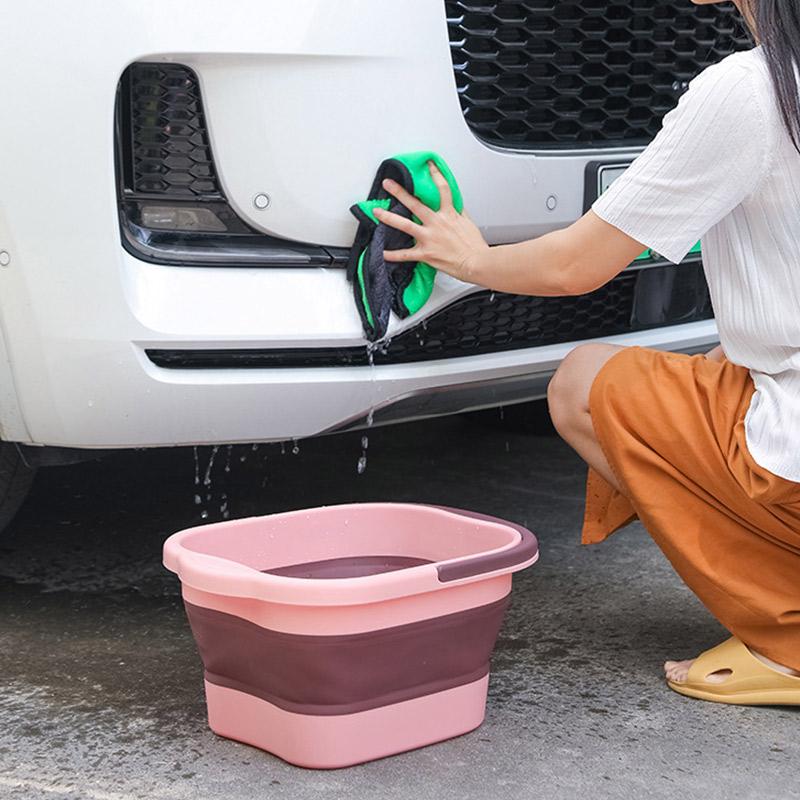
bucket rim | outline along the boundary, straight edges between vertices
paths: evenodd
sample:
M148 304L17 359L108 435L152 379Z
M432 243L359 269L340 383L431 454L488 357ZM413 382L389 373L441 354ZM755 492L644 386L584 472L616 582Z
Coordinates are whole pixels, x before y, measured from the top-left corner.
M377 602L489 579L519 571L535 563L539 556L537 539L531 531L517 523L477 512L434 504L399 502L367 502L334 504L193 526L174 533L163 544L163 562L165 567L178 575L182 583L198 590L226 596L258 599L275 603L298 605L348 605ZM480 524L504 530L509 535L505 543L489 550L374 575L320 580L271 574L233 560L192 550L186 545L192 536L213 528L223 533L227 529L266 519L294 518L316 512L348 510L359 513L376 508L387 510L398 508L421 510L431 514L470 519Z

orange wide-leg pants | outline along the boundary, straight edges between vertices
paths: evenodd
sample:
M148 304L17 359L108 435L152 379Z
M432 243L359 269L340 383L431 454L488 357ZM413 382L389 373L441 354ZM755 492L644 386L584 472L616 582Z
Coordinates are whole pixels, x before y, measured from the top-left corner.
M777 476L755 463L747 448L744 421L754 388L748 369L725 360L721 361L630 346L614 354L601 368L590 389L589 408L596 437L623 492L617 491L591 467L588 472L582 541L595 544L638 517L682 578L720 622L748 646L779 663L800 670L800 484Z

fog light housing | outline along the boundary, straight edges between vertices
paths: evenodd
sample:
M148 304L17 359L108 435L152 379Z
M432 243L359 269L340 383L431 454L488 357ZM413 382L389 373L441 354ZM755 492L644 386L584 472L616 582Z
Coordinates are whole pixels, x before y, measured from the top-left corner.
M227 227L209 208L186 207L155 205L142 205L141 210L141 218L143 227L158 230L189 231L222 232L227 231Z
M219 182L208 135L198 78L191 68L174 63L134 63L123 72L118 88L116 108L116 155L122 246L135 257L153 263L179 266L282 267L345 267L348 253L344 248L327 248L266 235L247 224L229 205Z

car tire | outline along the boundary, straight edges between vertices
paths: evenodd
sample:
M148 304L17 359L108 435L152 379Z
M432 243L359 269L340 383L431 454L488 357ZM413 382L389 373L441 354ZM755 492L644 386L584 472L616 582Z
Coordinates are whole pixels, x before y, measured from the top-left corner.
M13 443L0 442L0 531L4 530L11 521L25 499L32 485L36 470L26 465L17 448Z

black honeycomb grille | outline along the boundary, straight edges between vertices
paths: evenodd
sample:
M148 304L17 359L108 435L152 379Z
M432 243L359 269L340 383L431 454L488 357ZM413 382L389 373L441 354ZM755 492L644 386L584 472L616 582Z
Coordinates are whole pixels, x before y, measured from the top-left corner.
M563 297L545 297L487 292L476 293L452 304L419 325L393 338L385 348L379 348L374 354L374 363L404 363L483 354L615 335L657 326L710 318L713 314L701 265L696 264L678 267L668 266L621 273L602 287L583 295Z
M475 294L446 308L421 325L394 338L384 350L378 350L374 356L375 363L398 363L482 354L622 333L630 330L631 313L636 274L623 274L595 292L575 297L539 297L487 292Z
M600 337L711 318L713 312L702 268L698 263L625 271L597 290L584 295L569 297L538 297L481 291L456 301L414 327L379 345L372 353L374 364L397 364L472 356ZM366 347L336 347L216 350L148 350L147 355L158 366L173 368L253 368L366 365L370 362Z
M730 3L694 6L688 0L672 3L647 0L601 2L594 0L488 2L484 0L446 0L445 4L457 90L467 123L478 137L498 146L524 148L645 144L658 132L664 114L675 105L687 82L707 66L733 52L752 46L735 6Z
M221 196L207 132L197 76L187 66L172 64L135 63L129 67L123 79L124 102L130 139L128 145L126 177L129 190L138 195L191 199L200 197L217 199Z

